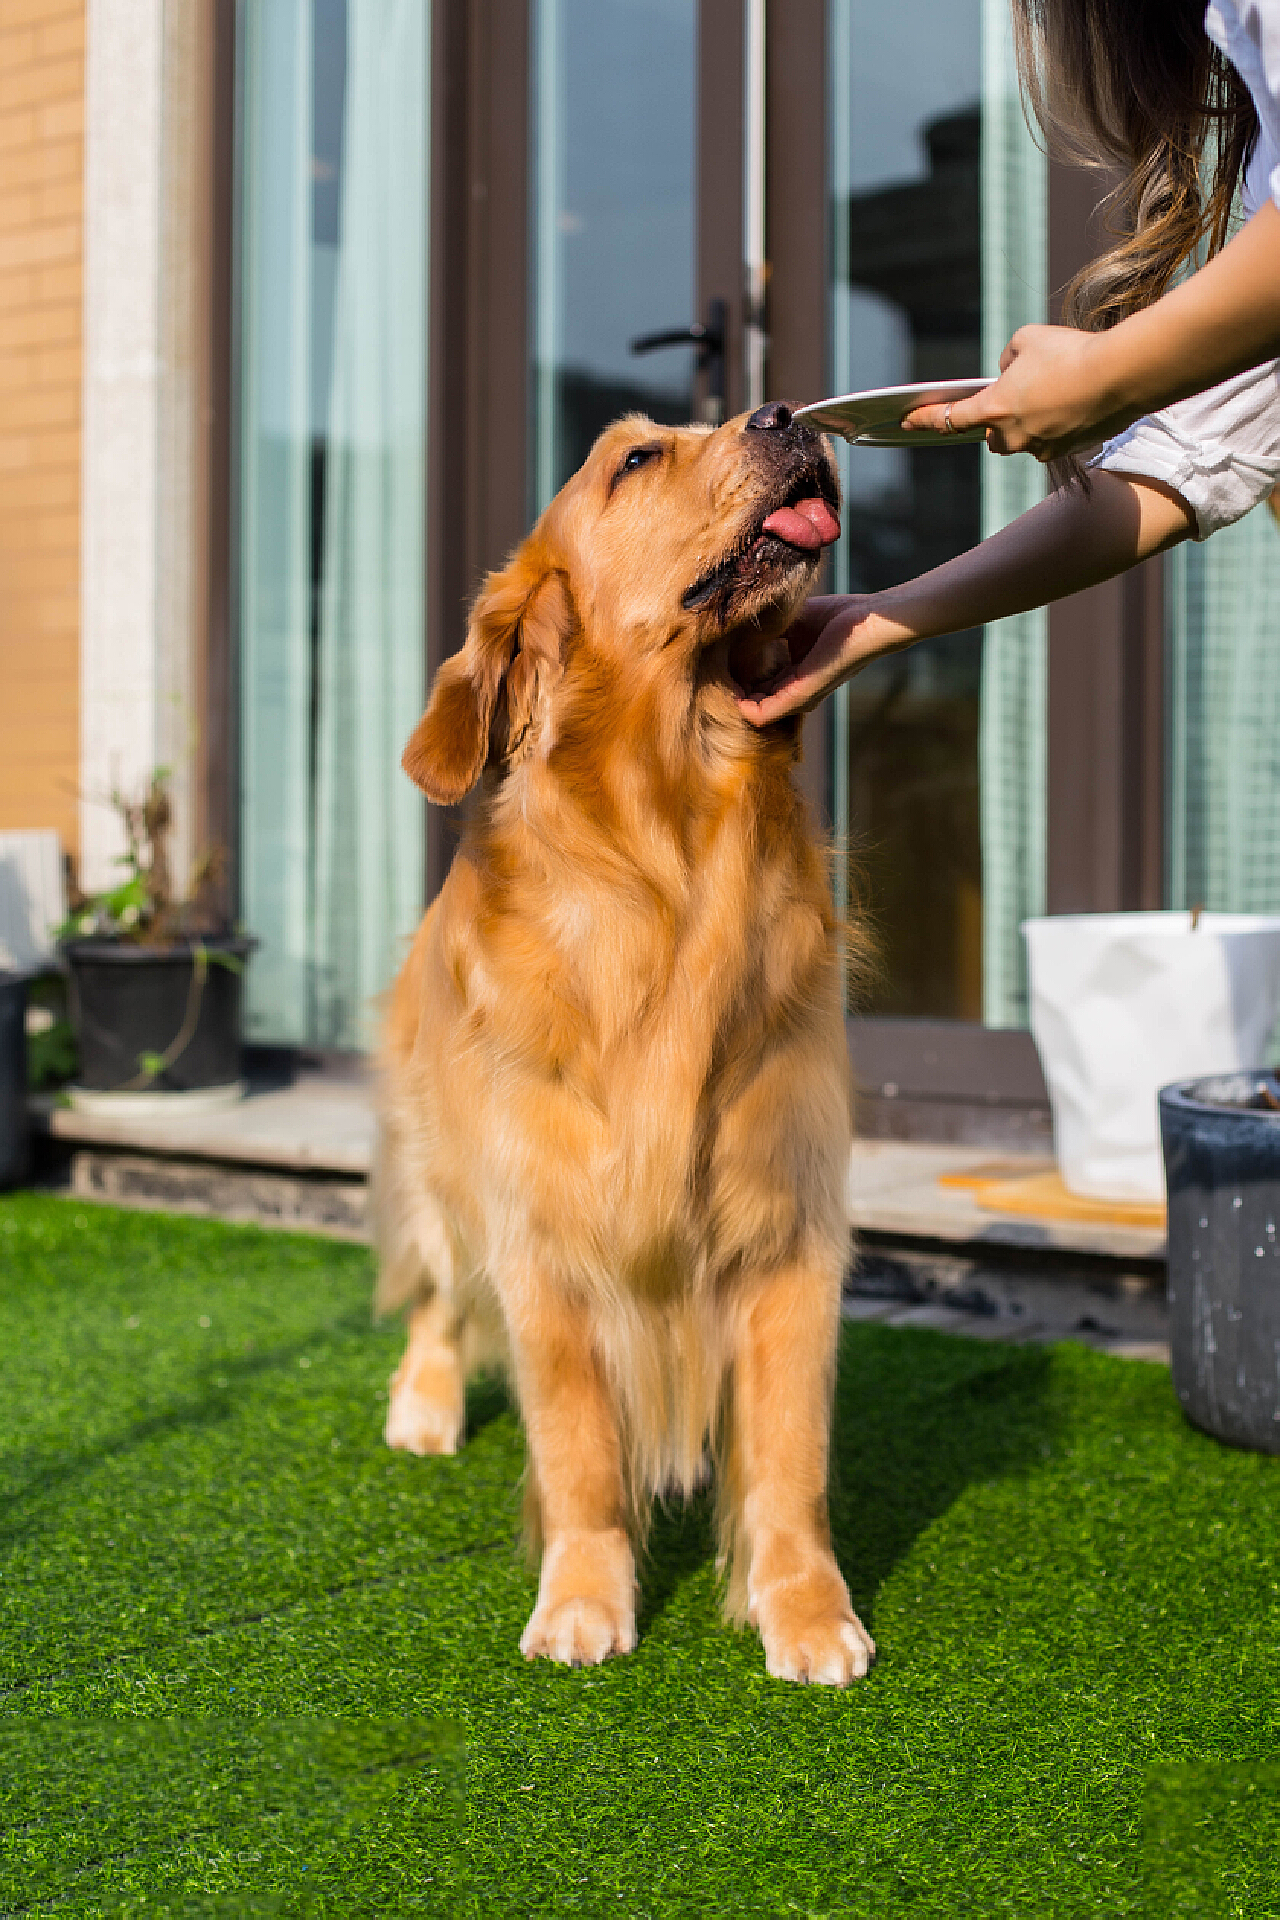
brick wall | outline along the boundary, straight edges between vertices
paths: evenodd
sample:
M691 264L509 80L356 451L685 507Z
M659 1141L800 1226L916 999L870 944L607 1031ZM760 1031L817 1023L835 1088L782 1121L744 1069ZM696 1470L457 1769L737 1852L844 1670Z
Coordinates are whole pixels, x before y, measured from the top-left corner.
M79 582L82 243L85 0L0 0L0 828L56 827L68 849L76 846L79 763Z

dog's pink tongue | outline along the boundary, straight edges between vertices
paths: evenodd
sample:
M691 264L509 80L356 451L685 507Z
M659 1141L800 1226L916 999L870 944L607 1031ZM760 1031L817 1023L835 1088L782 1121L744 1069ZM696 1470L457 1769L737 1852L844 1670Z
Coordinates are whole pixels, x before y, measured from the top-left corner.
M782 507L770 515L763 523L763 531L774 535L788 544L802 549L815 550L832 543L839 537L840 529L837 517L821 497L800 500L794 507Z

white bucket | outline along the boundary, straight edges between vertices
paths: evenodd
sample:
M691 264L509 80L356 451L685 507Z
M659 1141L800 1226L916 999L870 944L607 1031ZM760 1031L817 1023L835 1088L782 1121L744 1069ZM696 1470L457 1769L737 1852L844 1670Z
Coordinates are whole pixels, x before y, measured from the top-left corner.
M1160 1200L1164 1193L1156 1095L1160 1087L1174 1081L1259 1067L1280 1005L1280 917L1202 912L1195 927L1187 911L1054 916L1025 922L1030 978L1030 1024L1050 1096L1056 1156L1063 1181L1074 1193L1105 1199Z

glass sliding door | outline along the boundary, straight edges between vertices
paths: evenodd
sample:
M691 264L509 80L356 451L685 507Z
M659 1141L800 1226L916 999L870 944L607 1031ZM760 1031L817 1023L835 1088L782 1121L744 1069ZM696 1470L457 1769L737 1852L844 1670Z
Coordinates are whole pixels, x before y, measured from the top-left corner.
M677 346L641 359L630 353L630 341L643 334L688 324L694 318L696 0L535 0L531 70L534 175L531 194L531 503L538 512L581 462L604 424L633 408L670 423L692 418L693 350Z
M422 907L423 803L398 769L401 749L423 706L425 461L427 73L429 7L416 0L255 0L239 8L241 115L239 442L239 635L242 919L261 943L248 977L248 1031L256 1039L348 1048L368 1043L371 1000L388 982Z
M1014 326L1044 311L1044 173L1020 118L1004 0L938 0L892 11L864 0L831 0L828 12L830 165L832 207L831 380L834 392L972 374L991 368ZM871 666L836 698L833 811L846 866L840 891L861 894L879 931L886 962L877 1013L1014 1023L1021 1017L1018 922L1043 899L1044 624L948 636ZM841 448L846 527L835 558L837 591L871 591L911 577L970 546L1033 500L1038 483L988 471L999 464L980 447L914 450Z
M1167 902L1171 907L1273 913L1280 909L1280 526L1269 505L1262 505L1203 545L1187 543L1166 558L1166 842Z
M983 636L979 747L981 796L983 977L982 1018L992 1027L1026 1027L1028 1018L1027 960L1021 922L1046 912L1048 760L1048 610L1041 608L987 626ZM1021 325L1048 319L1048 161L1028 129L1018 89L1007 0L982 0L982 371L996 372L1004 345ZM1029 457L999 458L983 448L979 450L983 538L999 530L1044 496L1047 473Z

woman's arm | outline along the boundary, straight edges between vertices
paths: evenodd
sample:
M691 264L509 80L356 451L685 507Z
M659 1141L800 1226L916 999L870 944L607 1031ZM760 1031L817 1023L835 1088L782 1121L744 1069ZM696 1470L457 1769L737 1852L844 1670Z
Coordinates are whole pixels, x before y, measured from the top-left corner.
M976 547L908 583L868 596L827 596L809 601L787 636L794 663L783 681L764 694L742 694L739 703L744 716L761 726L815 706L840 683L874 658L931 637L963 631L1044 604L1094 585L1181 541L1195 530L1194 515L1178 495L1158 483L1094 471L1088 493L1076 486L1056 492Z
M1001 357L1000 378L971 399L944 406L921 407L906 418L911 426L958 431L985 424L989 446L999 453L1029 452L1045 462L1114 435L1145 414L1207 388L1280 353L1280 209L1269 199L1215 258L1152 305L1105 332L1089 333L1066 327L1027 326L1015 334Z

